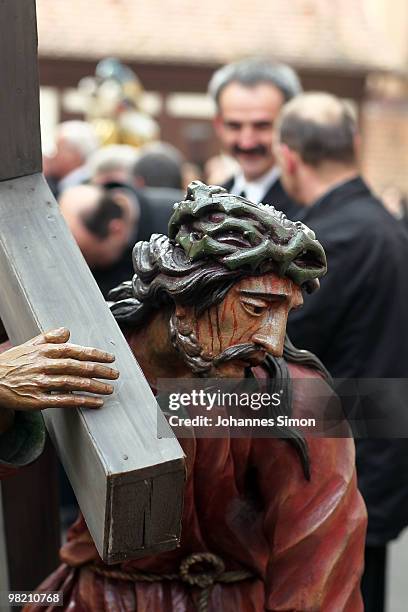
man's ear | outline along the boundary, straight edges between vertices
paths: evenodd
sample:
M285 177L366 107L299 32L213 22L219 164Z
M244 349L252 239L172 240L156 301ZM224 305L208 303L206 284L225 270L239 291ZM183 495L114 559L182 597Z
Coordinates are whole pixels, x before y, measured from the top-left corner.
M353 141L353 146L355 154L355 157L358 163L361 161L362 142L360 133L357 132L354 136Z
M295 175L298 165L298 154L294 151L289 148L286 144L280 143L279 148L280 146L280 153L282 162L284 165L285 171L290 175Z
M133 184L136 189L142 189L145 187L146 187L145 179L140 175L135 175L133 178Z
M224 125L224 122L222 117L218 110L217 113L214 118L213 121L214 130L219 138L222 133Z

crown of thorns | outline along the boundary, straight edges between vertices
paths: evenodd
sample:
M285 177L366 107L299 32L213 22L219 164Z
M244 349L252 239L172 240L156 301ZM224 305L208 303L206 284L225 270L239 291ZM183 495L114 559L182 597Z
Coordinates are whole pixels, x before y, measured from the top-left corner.
M313 231L299 221L295 222L288 220L284 214L272 206L263 204L255 204L242 197L228 194L226 190L217 186L208 186L199 181L193 181L188 187L185 200L176 204L169 222L169 238L180 245L190 260L213 258L221 262L229 270L246 268L250 271L265 272L271 269L281 276L289 277L300 286L304 286L310 291L318 287L318 279L326 273L327 268L325 254Z

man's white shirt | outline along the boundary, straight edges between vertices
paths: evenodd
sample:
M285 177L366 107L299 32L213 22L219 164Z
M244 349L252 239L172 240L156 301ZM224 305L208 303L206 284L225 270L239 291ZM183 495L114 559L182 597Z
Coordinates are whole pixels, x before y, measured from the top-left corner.
M234 195L240 195L244 192L247 199L257 204L261 202L265 195L272 186L280 177L280 169L275 165L274 167L258 179L254 181L247 181L242 172L236 175L234 181L233 185L229 192Z

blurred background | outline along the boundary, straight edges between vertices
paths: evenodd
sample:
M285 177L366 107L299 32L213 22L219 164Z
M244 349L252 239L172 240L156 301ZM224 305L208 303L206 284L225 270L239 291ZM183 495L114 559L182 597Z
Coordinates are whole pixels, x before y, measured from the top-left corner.
M408 161L408 3L404 0L339 0L333 3L322 0L254 0L250 2L239 0L225 0L221 3L209 0L204 3L193 3L188 0L151 0L144 2L129 0L98 0L59 2L52 0L37 0L39 44L43 148L45 153L51 152L55 141L55 128L60 121L86 117L88 87L85 81L78 90L80 79L94 75L97 62L106 57L118 58L135 72L142 86L138 107L158 123L161 140L170 142L182 151L189 162L203 168L206 161L220 149L210 124L214 109L205 89L215 68L224 63L247 56L261 54L288 63L298 71L305 89L325 90L352 101L357 108L361 122L363 171L370 184L380 193L392 186L403 194L408 193L408 175L405 171Z
M289 64L298 72L305 90L324 90L349 101L357 112L361 133L361 167L365 179L396 217L407 217L406 198L408 190L408 5L406 0L252 0L210 0L200 3L189 0L150 0L143 2L132 0L37 0L41 97L41 123L45 168L55 154L59 123L73 120L84 120L92 124L102 145L122 144L137 148L156 141L171 143L178 151L163 151L174 160L184 161L182 182L164 184L178 193L166 198L173 203L189 181L196 178L222 184L236 169L225 160L226 167L212 166L207 162L222 152L213 128L214 104L206 92L211 75L221 65L244 57L260 55ZM405 569L408 563L408 539L406 535L391 545L391 562L389 566L388 610L396 612L406 611L406 588ZM129 277L130 249L124 252L129 266L97 279L104 294L119 281ZM123 184L119 175L95 179L105 162L99 157L89 171L96 183L114 182L108 188L115 190ZM129 151L122 150L119 163L132 168L136 160ZM143 233L123 236L123 245L145 238ZM90 190L76 194L81 199L95 199L101 195ZM101 262L101 252L89 250L87 262ZM159 206L161 196L156 193L146 195ZM62 201L61 208L72 210L72 201ZM143 201L139 192L140 217L144 220ZM157 187L146 180L135 187ZM88 176L74 179L71 185L87 181ZM55 173L55 178L61 181L67 173ZM57 193L61 194L64 186L59 182ZM110 160L104 165L112 169ZM152 215L158 224L157 212Z

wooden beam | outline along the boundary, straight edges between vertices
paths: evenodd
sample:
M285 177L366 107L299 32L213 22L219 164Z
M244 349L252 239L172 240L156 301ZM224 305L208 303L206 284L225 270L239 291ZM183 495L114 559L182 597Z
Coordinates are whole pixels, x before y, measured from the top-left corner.
M7 548L5 527L5 523L3 517L3 500L2 485L0 482L0 593L2 593L4 598L6 593L10 590L7 555ZM10 608L6 603L6 601L0 601L0 609L3 612L9 612Z
M173 548L179 539L184 476L183 453L177 440L173 437L157 439L157 422L170 432L149 387L78 249L41 174L39 174L0 183L0 207L2 218L0 229L0 314L12 343L21 343L43 331L63 324L71 330L73 342L97 347L114 353L121 377L115 386L115 392L100 411L45 410L46 424L74 490L100 555L109 563Z
M39 122L37 49L35 0L3 0L0 4L0 54L2 65L0 73L0 180L13 178L41 171L42 164Z
M48 440L44 453L38 460L15 475L2 481L3 495L3 507L7 552L7 561L10 590L32 590L50 574L58 564L58 553L60 542L59 503L57 473L58 463L55 451Z
M35 0L0 0L0 47L3 64L0 74L0 133L1 139L0 210L1 214L0 235L0 315L10 339L15 344L23 342L44 330L64 325L72 331L72 342L98 347L115 353L121 377L112 396L101 410L49 410L44 413L46 425L64 466L100 555L108 563L150 554L176 547L179 538L185 473L183 452L158 408L154 397L66 225L42 175L38 173L41 155L38 115L38 82L37 78ZM159 439L157 433L158 426L170 436Z

